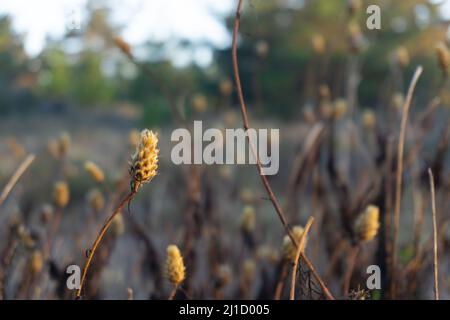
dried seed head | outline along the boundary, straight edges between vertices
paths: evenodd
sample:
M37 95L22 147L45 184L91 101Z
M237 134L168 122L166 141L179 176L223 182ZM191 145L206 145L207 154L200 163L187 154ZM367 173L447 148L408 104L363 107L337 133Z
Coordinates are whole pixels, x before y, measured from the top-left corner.
M253 281L255 274L256 269L256 265L253 259L246 259L243 266L243 275L242 275L244 283L250 283Z
M19 237L20 240L25 247L29 249L33 248L35 245L35 241L31 235L29 230L22 224L20 224L17 228L17 233Z
M444 42L441 42L437 45L436 50L437 56L440 67L442 71L445 76L448 74L448 69L450 65L450 52L447 46Z
M30 270L33 275L37 274L41 272L43 268L43 256L41 251L39 250L37 250L32 253L30 261Z
M175 245L169 245L167 248L167 256L166 263L165 274L167 278L174 286L178 286L185 278L185 268L182 256L177 246Z
M396 53L396 60L400 67L404 68L409 65L410 59L409 52L406 47L402 46L401 46L397 48Z
M233 90L233 84L231 80L229 79L224 79L220 82L219 86L220 92L223 96L227 97L230 96Z
M289 261L294 262L295 258L296 258L297 248L292 242L289 236L287 235L286 235L283 240L283 258ZM304 232L304 228L301 226L295 226L292 230L293 236L297 243L300 243L300 241ZM305 241L301 249L302 253L304 251L306 247L307 241Z
M115 37L114 40L115 43L118 48L125 54L129 56L131 56L131 50L130 46L123 38L119 37Z
M69 201L70 197L69 187L65 181L59 181L54 184L54 189L53 196L54 202L58 207L62 208L66 207Z
M90 206L95 213L99 213L104 207L105 203L105 201L104 197L102 193L99 189L93 189L88 193L87 198L88 201Z
M85 170L96 183L101 183L103 182L105 177L103 171L98 165L91 161L86 161L84 165Z
M228 285L231 281L232 275L232 271L229 265L227 264L222 264L217 268L217 272L216 277L217 275L217 280L216 287L221 288L222 288Z
M376 117L374 112L370 110L365 110L363 114L362 120L364 128L368 130L372 130L375 128L376 122Z
M347 112L348 108L347 101L344 99L337 99L334 104L334 118L337 120L342 118Z
M272 263L275 264L278 262L279 258L279 254L277 250L271 246L267 245L263 245L257 248L256 257L257 255L258 259L263 259L267 260Z
M252 190L248 188L244 188L246 189L242 189L240 193L240 198L243 203L247 204L251 204L254 200L254 195Z
M207 107L207 100L205 96L201 94L197 94L195 95L194 95L191 102L194 110L198 113L202 113L206 111Z
M398 110L401 110L403 106L405 99L404 100L404 95L400 92L395 92L392 97L391 99L391 103L394 108Z
M57 139L50 139L47 144L47 150L52 157L58 160L64 157L67 153L70 146L70 143L71 139L69 134L68 133L64 133Z
M246 233L251 233L254 231L255 227L255 211L253 206L249 205L248 205L244 207L241 219L241 230Z
M264 58L267 56L269 49L269 45L265 40L261 40L256 43L255 48L256 53L260 58Z
M130 174L132 179L134 183L146 183L150 181L156 175L158 166L158 157L159 149L157 149L158 138L153 132L145 128L140 134L139 142L135 153L132 157L130 164Z
M47 203L48 204L44 204L41 209L40 218L43 223L48 223L52 219L54 212L53 206L52 205Z
M358 242L369 241L373 239L377 234L379 226L379 208L373 205L369 205L362 214L359 215L355 223L355 235Z
M311 39L311 43L314 53L318 55L322 55L325 53L326 47L326 42L324 37L320 34L315 34Z
M112 231L115 236L119 236L123 234L125 230L125 227L123 217L121 213L118 213L113 219L111 227Z

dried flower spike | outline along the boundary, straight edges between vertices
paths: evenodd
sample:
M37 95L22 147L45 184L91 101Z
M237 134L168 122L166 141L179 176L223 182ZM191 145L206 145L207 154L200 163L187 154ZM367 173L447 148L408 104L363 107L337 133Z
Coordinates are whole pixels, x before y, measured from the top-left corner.
M158 166L158 155L159 151L157 148L158 139L156 135L151 131L145 128L140 134L139 142L135 153L132 157L130 165L130 173L132 180L134 184L146 183L150 181L156 175Z
M255 211L253 206L248 205L244 207L244 208L241 219L241 228L244 232L248 233L252 233L254 231L255 227Z
M379 227L379 208L373 205L369 205L361 215L357 219L355 225L355 233L357 241L369 241L373 239L377 234Z
M102 183L103 182L105 177L103 171L98 165L91 161L86 161L84 165L84 167L86 171L94 181L98 183Z
M177 246L175 245L169 245L167 248L167 254L166 267L165 274L168 280L175 286L180 285L185 278L185 268L182 256Z
M294 262L296 256L297 250L296 246L292 243L292 241L288 235L286 235L283 240L283 255L285 259ZM298 244L299 243L300 243L304 230L305 229L301 226L294 226L292 230L293 235ZM305 241L302 248L301 249L302 253L305 249L307 241Z
M68 186L66 182L62 181L59 181L55 183L53 196L55 204L59 207L62 208L66 207L69 201L70 197L69 187Z

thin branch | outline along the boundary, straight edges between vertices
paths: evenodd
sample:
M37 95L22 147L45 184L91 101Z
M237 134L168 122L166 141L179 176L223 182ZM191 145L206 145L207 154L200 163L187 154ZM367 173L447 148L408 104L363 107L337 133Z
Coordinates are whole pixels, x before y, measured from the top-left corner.
M434 257L434 294L435 300L439 300L438 274L438 252L437 247L438 243L437 242L438 240L436 216L435 190L434 179L433 174L431 168L429 168L428 171L430 184L431 196L432 211L433 223L433 233L434 243L433 247Z
M1 206L17 182L31 164L34 160L35 159L35 155L33 154L29 154L19 166L11 177L10 179L3 189L3 190L0 196L0 206Z
M236 83L236 87L241 109L244 130L247 132L250 127L242 88L240 79L237 55L237 37L239 29L241 12L243 0L239 0L236 12L236 18L234 23L234 27L232 43L232 58L234 77ZM279 218L292 242L298 248L298 244L287 221L280 205L276 197L275 196L268 180L264 174L261 162L258 155L256 153L250 137L248 135L249 144L255 157L257 169L262 182ZM309 260L302 252L302 256L318 282L328 299L333 300L333 297Z
M314 217L310 217L307 222L306 226L305 227L297 249L295 258L292 271L291 287L290 296L290 300L294 300L295 298L295 290L296 282L297 270L300 259L301 253L303 252L302 247L304 250L306 238L311 226L314 221Z
M392 265L391 270L392 274L391 281L391 298L394 299L396 295L396 273L397 255L398 239L400 216L402 186L404 145L409 111L415 87L423 69L420 65L416 70L410 84L405 102L402 109L402 114L400 132L398 148L397 161L396 183L394 215L393 237L392 248Z
M96 239L93 244L92 248L90 249L88 258L84 268L81 280L80 285L76 292L76 299L80 299L82 290L84 285L89 267L92 261L94 255L100 243L103 238L116 215L121 213L121 211L125 204L132 200L138 191L139 185L137 184L133 190L125 197L122 200L108 219L98 234Z

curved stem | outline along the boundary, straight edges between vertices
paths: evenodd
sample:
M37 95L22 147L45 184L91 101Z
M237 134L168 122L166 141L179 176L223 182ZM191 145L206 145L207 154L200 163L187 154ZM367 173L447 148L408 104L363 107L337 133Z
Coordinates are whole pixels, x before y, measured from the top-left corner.
M128 202L134 197L137 192L139 186L137 184L136 187L125 197L122 200L108 219L98 234L96 239L94 242L89 254L87 261L84 268L81 280L80 285L76 292L76 298L79 299L81 298L81 294L86 278L89 267L92 261L94 255L100 243L103 238L116 215L121 213L121 210L127 202Z

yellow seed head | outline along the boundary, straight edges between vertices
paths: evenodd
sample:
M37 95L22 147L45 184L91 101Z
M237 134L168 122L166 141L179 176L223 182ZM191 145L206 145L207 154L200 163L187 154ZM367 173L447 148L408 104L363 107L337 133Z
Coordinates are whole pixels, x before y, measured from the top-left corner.
M445 76L448 74L448 69L450 65L450 52L447 46L444 42L442 42L437 45L436 50L438 61L441 68Z
M53 194L54 202L58 207L62 208L66 207L69 201L70 197L69 187L68 186L66 182L62 181L59 181L54 184L54 190Z
M39 250L37 250L32 253L30 263L30 267L32 274L37 274L41 272L43 268L43 256L41 251Z
M396 53L396 60L400 67L404 68L409 65L410 59L409 52L406 47L402 46L401 46L397 48Z
M197 94L195 95L194 95L191 102L194 110L198 113L202 113L206 111L207 107L207 100L205 96L201 94Z
M243 278L244 282L248 283L252 282L253 279L255 275L256 267L254 260L250 259L246 259L243 266Z
M324 37L320 34L315 34L311 39L311 43L314 53L318 55L322 55L325 53L326 47L326 42Z
M131 50L130 46L123 38L119 37L115 37L114 40L114 41L116 45L121 51L127 55L131 55Z
M230 96L233 90L233 84L231 80L229 79L225 79L221 81L219 85L220 92L224 97Z
M158 166L158 157L159 149L157 149L158 139L156 135L151 131L145 128L140 134L139 142L135 153L132 157L130 164L130 173L131 177L135 183L146 183L152 180L152 178L156 175Z
M244 208L241 219L241 228L244 232L248 233L252 233L254 231L255 227L255 211L253 206L249 205L248 205L244 207Z
M337 99L334 104L334 117L336 120L340 119L347 113L348 107L347 103L345 99Z
M286 235L283 240L283 258L289 261L294 262L296 255L297 251L297 247L293 244L289 236L287 235ZM295 226L292 230L293 236L297 243L300 243L304 230L305 229L301 226ZM305 241L301 249L302 253L305 250L307 241Z
M93 189L88 193L87 198L88 202L92 209L95 213L99 213L104 207L105 203L105 201L104 197L102 193L99 189Z
M165 274L167 278L174 286L178 286L185 278L185 268L182 256L177 246L175 245L169 245L167 248L167 256L166 263Z
M123 214L119 213L113 219L111 227L112 231L115 236L119 236L123 234L125 230L125 226L123 218Z
M357 241L369 241L373 239L377 234L379 227L379 208L373 205L369 205L362 214L359 215L355 223L355 233Z
M255 48L256 53L260 58L264 58L267 56L269 49L269 45L265 40L261 40L256 43Z
M103 171L98 165L91 161L86 161L84 165L84 167L86 171L94 181L98 183L102 183L103 182L105 177Z
M371 130L375 128L376 122L376 117L374 112L370 110L365 110L367 111L364 111L362 120L364 128Z

